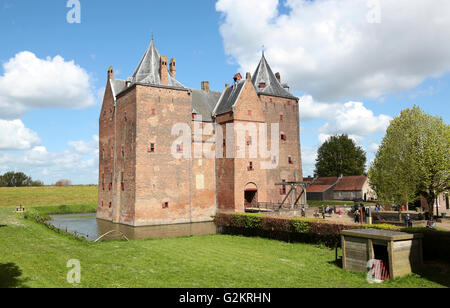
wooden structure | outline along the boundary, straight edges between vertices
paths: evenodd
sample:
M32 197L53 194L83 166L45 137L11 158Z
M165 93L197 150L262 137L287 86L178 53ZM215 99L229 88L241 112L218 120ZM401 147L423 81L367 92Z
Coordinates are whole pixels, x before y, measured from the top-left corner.
M286 194L286 195L282 202L279 206L278 210L281 210L290 196L291 196L290 210L291 209L293 209L298 208L299 202L301 199L303 195L305 195L304 204L300 205L304 207L307 203L306 194L306 188L309 183L310 185L310 182L306 182L300 181L297 182L286 182L278 183L274 184L277 186L282 186L282 191L283 189ZM301 192L297 197L297 188L300 187L301 191ZM287 193L286 187L289 186L291 187Z
M348 270L368 272L369 268L368 262L372 260L371 264L375 263L381 265L381 270L386 273L383 278L393 279L410 274L423 264L422 234L411 234L400 232L370 229L361 230L350 230L342 231L341 236L343 256L343 268Z

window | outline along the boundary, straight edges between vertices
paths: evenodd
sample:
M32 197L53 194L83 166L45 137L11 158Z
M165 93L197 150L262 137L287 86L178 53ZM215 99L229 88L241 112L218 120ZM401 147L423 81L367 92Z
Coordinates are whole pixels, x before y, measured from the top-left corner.
M280 121L283 121L283 117L284 119L283 115L280 115Z
M112 202L109 202L109 208L113 207L112 206Z
M110 173L110 179L109 190L113 189L112 188L113 178L113 173Z
M182 145L177 145L177 153L182 153L183 151L183 149Z
M286 181L284 180L282 180L283 185L281 189L280 190L280 194L282 195L286 195L287 191L286 190L286 183L285 185Z
M121 189L123 192L125 187L124 184L124 172L121 172Z
M156 110L155 109L151 109L151 115L156 115Z
M291 156L288 157L288 162L289 164L293 164L294 163Z
M168 209L169 207L169 203L168 202L164 202L162 206L163 209Z
M124 146L121 147L121 152L123 158L125 155L125 151Z
M127 122L127 112L125 112L124 115L124 121Z
M273 156L272 160L272 164L277 164L277 156Z
M291 101L287 101L288 106L290 106L291 105Z
M248 110L248 115L251 116L252 114L252 110Z
M252 136L249 136L248 138L247 145L250 145L248 146L252 145Z
M192 119L196 119L197 118L197 114L193 113L192 114Z
M150 143L148 150L149 153L154 153L155 151L155 144L154 143Z
M281 134L281 140L286 141L287 139L287 138L286 134Z
M263 82L261 83L259 83L259 88L265 88L266 84Z
M102 175L102 188L103 192L105 189L104 185L105 181L104 176L104 172Z
M253 162L249 162L248 171L253 171L254 170L253 167Z

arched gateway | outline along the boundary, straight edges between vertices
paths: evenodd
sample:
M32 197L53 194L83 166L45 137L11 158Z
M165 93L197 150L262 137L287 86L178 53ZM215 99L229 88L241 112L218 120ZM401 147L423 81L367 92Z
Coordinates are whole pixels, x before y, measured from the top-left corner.
M257 185L254 183L249 183L245 186L244 193L244 203L245 209L250 208L256 208L258 204L258 192Z

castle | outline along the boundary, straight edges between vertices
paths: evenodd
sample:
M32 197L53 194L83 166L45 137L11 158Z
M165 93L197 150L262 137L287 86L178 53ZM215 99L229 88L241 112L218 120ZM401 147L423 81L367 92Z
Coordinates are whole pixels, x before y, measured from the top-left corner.
M115 79L113 67L108 68L107 81L99 123L99 188L97 218L131 226L159 225L211 221L213 215L219 211L244 212L247 208L266 203L279 203L288 197L285 183L302 181L298 98L290 94L288 86L281 83L280 73L274 74L263 55L254 75L247 73L245 79L239 74L235 75L232 85L226 85L223 92L211 91L208 82L202 82L201 89L188 89L176 79L177 66L176 60L161 56L153 39L133 75L126 80ZM176 128L189 127L188 143L181 138ZM209 149L214 155L192 155L199 150ZM296 187L297 195L302 196Z

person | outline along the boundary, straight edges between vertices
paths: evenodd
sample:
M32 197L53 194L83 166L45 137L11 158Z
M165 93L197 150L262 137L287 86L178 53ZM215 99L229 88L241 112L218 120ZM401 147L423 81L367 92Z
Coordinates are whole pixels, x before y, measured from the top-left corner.
M342 216L342 209L339 209L338 214L339 214L339 218L343 217Z
M408 228L411 228L413 226L412 221L410 215L411 214L407 214L405 218L405 221Z
M435 225L435 224L432 220L428 220L427 223L427 228L432 229L434 229Z
M360 214L359 210L356 210L354 213L354 217L355 223L359 223L360 219Z
M301 209L301 215L302 217L306 217L306 214L305 209L303 206Z

